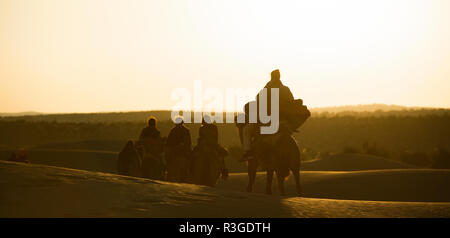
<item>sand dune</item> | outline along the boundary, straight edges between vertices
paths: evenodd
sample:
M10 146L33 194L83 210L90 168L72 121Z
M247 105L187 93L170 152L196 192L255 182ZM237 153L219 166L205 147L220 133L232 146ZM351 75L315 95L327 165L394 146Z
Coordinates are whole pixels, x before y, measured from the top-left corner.
M305 171L301 172L301 181L304 197L358 200L397 201L424 202L450 202L450 191L448 187L450 184L450 170L414 169L402 169L400 170L377 170L365 171L337 172ZM248 179L247 174L243 173L232 174L227 181L219 181L218 188L227 189L237 191L244 191L246 187ZM265 193L266 179L265 173L258 173L255 184L255 193ZM286 182L285 187L288 196L295 196L296 192L292 175ZM278 194L276 178L273 179L273 193Z
M68 142L60 142L41 144L33 147L33 149L48 149L81 150L104 151L120 151L126 143L126 140L116 140L110 139L112 140L87 140Z
M2 195L0 199L0 217L7 217L450 217L450 203L427 203L393 202L359 201L304 198L282 198L278 196L269 196L261 194L250 194L226 189L214 188L185 184L169 183L96 172L91 172L40 165L22 164L0 161L0 184ZM229 182L235 177L240 180L239 176L232 176Z
M301 182L303 186L305 197L360 200L432 202L450 202L450 192L447 188L450 183L449 170L411 169L383 170L351 171L366 168L385 168L402 166L402 164L372 156L360 155L340 155L323 161L311 162L315 166L309 166L309 169L313 168L326 170L347 169L347 172L313 171L305 171L309 163L302 163ZM40 164L98 172L116 173L116 166L117 152L81 150L38 149L29 151L29 158L33 164ZM232 174L228 181L220 181L217 187L237 191L244 191L248 180L246 172L241 174ZM265 175L260 173L257 177L255 192L265 193ZM286 184L287 193L292 196L296 194L293 179L289 178ZM1 151L2 158L7 158L11 151ZM274 179L274 193L278 192L276 179Z
M415 168L415 166L410 165L376 156L361 154L337 154L329 157L329 158L310 161L302 162L302 170L307 171L348 171L369 170L392 169L398 169Z
M34 164L39 164L55 166L69 168L92 171L98 172L113 173L117 173L117 160L118 152L87 150L77 150L55 149L33 149L28 151L28 159ZM13 151L11 150L1 150L0 155L1 159L7 160Z
M49 148L36 148L28 151L28 159L35 164L42 164L61 167L92 171L111 173L116 173L116 165L118 152L109 151L84 150ZM338 154L326 159L314 160L315 161L302 162L302 171L352 171L369 170L392 169L397 169L416 168L410 165L369 155L349 154ZM0 150L0 159L7 160L12 152L12 150ZM226 163L232 163L228 161L234 158L228 158Z

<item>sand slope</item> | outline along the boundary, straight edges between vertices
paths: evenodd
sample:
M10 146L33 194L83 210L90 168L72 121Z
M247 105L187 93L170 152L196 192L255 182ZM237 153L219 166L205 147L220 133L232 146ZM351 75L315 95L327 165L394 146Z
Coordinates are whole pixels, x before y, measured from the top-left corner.
M106 151L63 149L41 149L33 149L28 152L28 159L34 164L42 164L61 167L100 172L112 173L116 173L117 160L118 152ZM352 171L369 170L392 169L398 169L415 168L413 166L369 155L349 154L334 155L329 158L305 162L302 162L302 171ZM0 159L7 160L13 151L11 150L0 150ZM227 158L227 163L229 163L231 158Z
M359 154L337 154L329 157L329 158L310 161L302 162L302 170L307 171L347 171L370 170L393 169L400 169L415 168L415 166L410 165L391 160L385 159L384 158L371 155Z
M423 203L358 201L303 198L282 198L278 196L269 196L261 194L251 194L224 189L211 188L193 185L162 182L116 175L39 165L22 164L0 161L0 217L7 217L450 217L450 203Z
M117 162L118 152L86 150L46 149L33 149L28 151L28 159L34 164L41 164L76 169L109 173L117 173ZM11 156L12 150L0 150L0 158L6 160Z
M450 170L416 169L402 169L398 170L376 170L362 171L340 172L306 171L301 171L301 181L304 197L358 200L397 201L424 202L450 202ZM237 191L244 191L248 181L248 177L246 173L240 173L238 174L232 174L227 181L219 181L218 188L227 189ZM255 184L255 193L265 193L266 179L265 173L258 173ZM287 180L285 186L288 197L296 194L295 184L291 175ZM276 178L273 179L273 192L278 195Z

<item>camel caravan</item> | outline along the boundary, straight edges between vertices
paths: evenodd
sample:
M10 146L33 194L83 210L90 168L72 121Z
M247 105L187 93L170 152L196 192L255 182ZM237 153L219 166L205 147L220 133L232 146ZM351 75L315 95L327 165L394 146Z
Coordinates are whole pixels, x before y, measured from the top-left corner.
M198 143L192 151L191 146L191 136L188 128L184 127L184 122L182 117L175 118L175 125L171 130L167 138L160 136L160 133L156 126L158 120L154 117L150 117L147 121L148 126L143 129L140 135L139 140L135 142L129 140L119 154L118 159L118 173L123 175L183 183L192 183L201 185L214 186L220 176L225 180L228 176L228 172L224 160L228 153L225 149L218 144L218 130L216 125L212 124L209 116L205 114L199 133Z
M290 89L281 82L279 69L271 72L271 79L258 94L255 101L247 103L244 107L244 113L235 117L236 124L244 154L240 161L247 163L249 180L247 188L247 192L252 192L258 166L267 172L266 194L272 194L272 182L274 173L276 173L280 194L285 195L284 182L292 171L295 180L298 196L302 193L300 183L300 151L296 142L292 135L311 115L301 99L294 99ZM225 158L228 154L227 150L218 144L218 129L210 116L204 115L202 119L202 125L199 130L199 137L196 145L192 150L191 136L188 128L184 126L184 119L179 116L174 119L174 125L167 138L162 138L157 127L157 119L151 116L147 121L148 125L142 130L138 142L128 141L120 153L118 159L118 173L123 175L170 181L170 182L189 183L210 186L214 186L220 178L225 179L229 176L225 163ZM261 115L261 109L268 114L277 114L276 126L269 125L268 120L263 120L254 115ZM267 132L267 128L276 130Z

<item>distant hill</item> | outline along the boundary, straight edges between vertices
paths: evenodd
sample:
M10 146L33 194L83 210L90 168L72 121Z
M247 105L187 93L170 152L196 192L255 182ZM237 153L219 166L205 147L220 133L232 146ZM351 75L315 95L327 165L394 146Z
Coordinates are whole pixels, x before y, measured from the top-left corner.
M131 111L127 112L109 112L87 113L69 113L51 114L47 114L7 116L0 116L0 120L11 121L15 120L36 121L44 121L67 122L84 122L88 123L109 122L140 122L145 123L145 120L151 115L157 117L160 121L169 120L171 115L171 111Z
M0 117L13 117L24 116L28 116L41 115L42 113L30 111L26 112L22 112L10 113L0 113Z
M362 112L391 111L413 110L430 109L436 109L436 108L414 107L409 107L398 105L376 104L367 104L365 105L347 105L343 106L327 107L322 107L312 108L311 111L320 113L323 112L335 113L344 112Z

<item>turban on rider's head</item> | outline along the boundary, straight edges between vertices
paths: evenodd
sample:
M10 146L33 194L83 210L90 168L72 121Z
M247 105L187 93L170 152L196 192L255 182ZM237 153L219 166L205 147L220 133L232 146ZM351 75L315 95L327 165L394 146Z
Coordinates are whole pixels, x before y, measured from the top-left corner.
M271 73L271 80L280 80L280 73L279 69L275 69L277 70L273 70Z
M202 124L203 123L211 124L212 123L212 119L211 116L210 116L206 114L203 116Z
M157 121L156 117L152 116L150 116L147 120L147 124L152 126L156 126Z
M182 116L177 116L173 119L174 123L178 125L179 124L183 124L184 120Z

